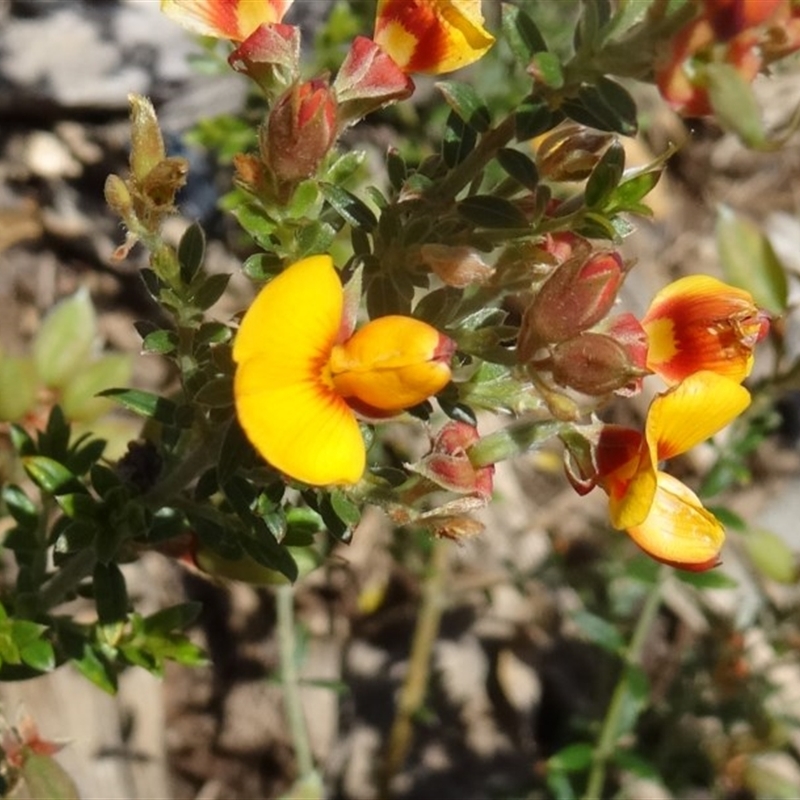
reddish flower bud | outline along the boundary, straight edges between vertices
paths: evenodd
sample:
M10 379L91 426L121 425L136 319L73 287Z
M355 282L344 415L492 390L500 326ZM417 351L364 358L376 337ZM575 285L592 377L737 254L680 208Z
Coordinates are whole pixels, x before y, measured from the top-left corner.
M633 314L627 312L606 320L596 328L597 332L607 334L624 347L633 370L630 382L626 385L616 390L616 394L624 396L632 396L641 391L643 379L650 371L647 363L649 342L646 332L642 324Z
M625 274L625 265L617 252L599 252L585 260L579 257L573 258L557 267L541 287L525 315L520 335L521 349L528 357L536 350L536 343L555 343L565 341L590 328L604 318L613 305Z
M625 346L609 335L590 332L586 332L559 344L554 348L550 356L548 365L554 380L559 384L590 396L600 396L622 389L630 384L633 379L641 373L631 361Z
M493 490L493 478L495 469L493 465L477 468L471 463L467 454L467 449L480 438L476 427L466 423L453 421L444 426L434 441L431 452L418 462L409 466L413 471L445 489L461 494L473 495L488 501L491 497Z
M334 82L333 87L339 106L339 117L340 125L349 124L390 103L407 98L413 93L414 83L406 74L374 41L360 35L354 39Z
M283 24L262 24L228 57L228 62L233 69L249 76L268 93L278 89L284 89L297 79L300 56L300 29L295 26Z
M313 175L335 142L337 107L335 97L327 81L323 79L314 79L293 87L280 98L270 112L266 125L262 128L261 143L261 156L277 180L286 183L295 183Z

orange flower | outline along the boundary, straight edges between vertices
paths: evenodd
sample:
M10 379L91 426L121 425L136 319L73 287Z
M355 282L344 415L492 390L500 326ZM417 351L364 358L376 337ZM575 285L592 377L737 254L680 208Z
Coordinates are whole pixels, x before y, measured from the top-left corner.
M620 426L604 426L597 447L597 480L609 495L609 514L614 527L626 530L642 549L659 560L694 568L714 565L724 537L722 527L689 489L666 473L658 470L658 463L686 452L723 428L749 405L750 397L748 391L730 378L708 371L702 371L689 376L679 384L654 399L648 411L644 435Z
M344 303L343 290L330 256L318 254L290 266L263 289L244 316L234 345L233 356L237 366L233 391L239 423L258 452L277 469L295 479L312 485L351 484L360 480L366 461L365 448L354 409L376 416L387 416L419 403L443 388L450 379L449 361L456 345L424 322L403 316L381 317L369 323L342 342Z
M261 25L280 22L294 0L161 0L161 11L189 30L197 34L239 42L243 41Z
M750 293L704 275L684 277L667 286L657 294L641 322L649 341L647 366L672 385L699 370L710 370L738 382L744 380L752 369L754 345L767 333L769 323L766 314L757 308Z
M374 39L392 58L403 71L438 74L452 71L468 65L482 57L494 43L494 37L484 29L480 0L378 0Z

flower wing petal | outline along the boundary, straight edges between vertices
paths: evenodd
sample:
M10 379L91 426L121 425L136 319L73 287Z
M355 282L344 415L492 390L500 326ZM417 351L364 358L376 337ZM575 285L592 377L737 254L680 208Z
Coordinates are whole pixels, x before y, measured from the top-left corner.
M735 381L711 371L701 371L689 376L676 386L654 399L648 412L645 434L654 463L683 453L717 433L747 408L750 402L750 393Z

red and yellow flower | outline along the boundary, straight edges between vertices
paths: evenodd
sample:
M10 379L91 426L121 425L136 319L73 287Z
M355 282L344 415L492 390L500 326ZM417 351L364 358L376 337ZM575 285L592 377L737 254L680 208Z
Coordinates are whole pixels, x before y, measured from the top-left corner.
M236 42L241 42L248 38L260 25L279 23L292 4L293 0L161 0L161 11L189 30L200 35L226 39Z
M374 40L397 64L404 72L438 74L452 71L468 65L482 57L494 43L494 37L484 29L480 0L378 0Z
M746 409L750 401L749 392L732 379L709 371L695 373L653 400L648 412L644 434L621 426L608 425L603 428L596 449L597 481L609 495L610 518L614 527L626 531L642 549L658 560L692 569L703 569L714 565L724 539L724 530L716 518L704 509L698 498L679 481L658 468L660 462L684 453L719 431Z
M647 367L659 375L669 384L675 384L697 371L710 370L738 382L747 377L752 369L754 347L767 333L769 325L767 314L757 307L749 293L705 275L693 275L674 282L657 293L641 323L648 337Z
M456 345L425 322L401 315L376 318L354 333L345 313L344 291L329 255L317 255L291 265L262 290L244 316L232 351L236 366L234 394L238 420L255 449L278 470L295 479L312 485L351 484L361 479L366 463L365 447L355 412L378 418L389 416L419 403L443 388L451 377L449 362Z

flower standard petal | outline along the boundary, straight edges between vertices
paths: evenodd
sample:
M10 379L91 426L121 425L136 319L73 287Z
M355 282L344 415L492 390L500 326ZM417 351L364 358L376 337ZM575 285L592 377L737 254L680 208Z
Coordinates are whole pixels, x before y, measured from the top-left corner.
M654 399L648 412L645 433L653 463L684 453L709 438L727 425L747 408L750 402L750 396L747 390L735 381L714 372L702 371L689 376L676 386Z
M437 74L453 71L474 62L485 54L494 42L494 37L484 29L479 0L379 0L377 11L374 39L404 71Z
M693 275L673 282L657 294L642 321L649 343L647 366L669 383L676 383L692 373L702 370L711 370L740 383L752 369L754 345L766 334L768 323L765 314L758 309L749 293L705 275Z
M334 347L329 361L333 385L338 393L354 406L368 413L392 413L416 405L442 389L450 381L451 373L449 362L455 348L454 342L426 323L410 317L391 315L372 320L342 344Z
M259 25L280 22L294 0L161 0L161 11L189 30L200 35L229 39L238 42L245 40Z
M354 483L360 479L365 465L365 449L358 424L350 408L332 386L327 362L339 332L343 302L341 283L329 256L313 256L290 266L262 290L243 318L233 349L233 356L237 365L234 387L237 416L247 436L259 453L277 469L298 480L315 485Z
M697 570L710 568L718 563L718 555L725 538L724 528L714 516L704 508L695 494L680 481L666 473L658 472L656 492L648 515L641 524L628 528L628 535L647 553L658 560L680 567Z

